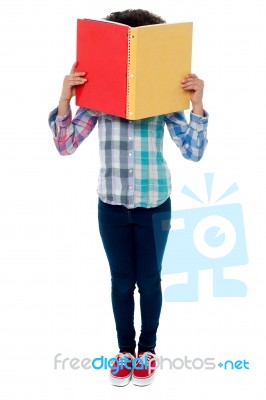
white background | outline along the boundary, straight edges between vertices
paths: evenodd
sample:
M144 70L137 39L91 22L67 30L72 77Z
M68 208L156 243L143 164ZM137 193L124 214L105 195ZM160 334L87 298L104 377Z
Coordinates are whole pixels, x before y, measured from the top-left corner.
M102 399L133 398L143 396L148 399L262 399L265 362L265 253L264 237L265 212L263 191L265 180L265 50L264 41L266 32L262 9L263 1L235 1L165 0L155 4L150 1L52 1L11 0L0 5L1 85L0 167L0 247L1 278L0 286L1 328L0 353L1 399ZM195 303L164 303L158 336L157 354L169 358L184 357L195 358L215 357L216 361L244 359L250 361L250 370L171 370L167 367L159 371L153 385L143 388L130 385L125 388L111 387L105 370L54 370L53 361L55 354L62 353L62 357L93 358L101 355L112 357L117 351L116 336L110 300L110 282L109 269L98 231L97 218L98 141L96 129L72 157L62 157L57 153L47 121L48 113L57 105L63 80L75 59L76 18L89 17L102 18L111 12L128 8L144 8L159 14L169 22L194 21L193 69L205 82L204 106L210 114L208 149L199 164L184 160L166 130L164 154L172 173L172 210L199 206L179 192L185 183L199 195L205 197L204 172L215 173L214 192L219 196L235 181L241 189L224 202L241 202L243 209L249 258L249 265L228 269L225 274L245 281L249 295L245 298L212 298L212 271L201 272L199 282L199 301ZM136 294L136 327L139 334L138 292ZM165 277L165 282L171 283L172 277Z

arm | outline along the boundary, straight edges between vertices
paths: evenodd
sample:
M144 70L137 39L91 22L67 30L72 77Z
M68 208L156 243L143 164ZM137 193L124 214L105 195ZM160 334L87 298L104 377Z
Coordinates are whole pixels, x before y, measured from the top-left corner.
M78 109L74 119L72 121L72 114L70 104L66 113L64 116L58 115L58 107L52 111L49 115L48 123L53 133L53 139L56 147L60 155L70 155L74 153L77 148L90 133L96 125L97 121L97 112L82 108Z
M190 123L188 124L185 117L184 112L176 112L165 116L165 121L170 134L172 139L176 145L180 148L183 157L192 161L199 161L202 157L208 141L207 139L207 135L208 113L203 110L203 116L197 115L191 112L190 117Z
M190 117L190 121L189 126L183 112L178 112L165 116L165 120L172 139L180 149L184 157L193 161L199 161L202 157L208 141L207 136L208 114L204 111L202 102L203 96L204 82L194 74L188 74L181 83L181 87L185 90L190 92L190 98L193 108Z
M70 74L65 76L61 95L58 107L52 111L49 115L48 123L53 133L54 142L58 151L62 155L68 155L72 154L93 129L97 121L97 113L83 108L79 108L74 119L72 121L72 115L70 105L70 101L73 96L75 96L75 86L84 84L87 80L84 76L86 72L74 72L78 62L75 62L72 66Z

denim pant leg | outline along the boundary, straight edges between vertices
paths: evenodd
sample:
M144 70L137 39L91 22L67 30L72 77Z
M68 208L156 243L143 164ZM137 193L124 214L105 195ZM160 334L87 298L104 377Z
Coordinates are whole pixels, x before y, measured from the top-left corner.
M103 244L109 263L111 275L111 298L117 333L118 345L120 351L134 351L136 345L134 323L134 292L136 280L135 269L134 226L129 222L127 208L119 205L112 205L102 202L99 198L98 209L98 213L99 229Z
M158 207L146 209L139 207L132 211L132 220L134 223L134 241L135 247L136 269L137 284L140 295L141 327L141 333L139 338L138 347L138 351L145 351L154 350L156 343L156 335L159 323L162 303L161 276L162 262L164 252L170 228L171 208L171 201L169 197L165 202Z
M141 319L142 323L139 341L139 351L154 350L156 343L156 334L159 323L162 302L161 281L161 265L164 251L169 231L171 207L171 202L169 197L162 205L154 208L138 207L134 209L128 209L123 206L106 204L99 199L98 211L99 229L110 267L112 284L112 304L116 325L119 348L123 351L135 349L134 308L134 295L135 283L137 282L140 298ZM166 222L167 229L161 229L161 218Z

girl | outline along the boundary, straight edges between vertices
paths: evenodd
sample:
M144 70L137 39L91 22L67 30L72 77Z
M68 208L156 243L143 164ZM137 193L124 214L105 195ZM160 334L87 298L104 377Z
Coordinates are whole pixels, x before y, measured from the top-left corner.
M183 156L191 161L199 161L203 155L207 142L206 134L208 115L203 109L202 99L204 83L194 74L188 74L180 84L184 90L189 91L192 107L188 124L183 112L178 112L132 121L80 107L72 120L70 101L75 94L75 87L86 83L85 72L74 72L78 63L74 63L69 75L65 76L58 107L49 114L49 122L56 148L61 155L71 155L98 124L101 168L98 183L98 212L99 230L110 267L112 289L111 298L117 333L119 351L110 370L110 380L113 385L124 386L131 380L137 385L147 385L153 381L155 370L155 356L156 336L162 304L161 277L161 267L163 255L170 227L171 205L171 182L170 173L162 152L162 146L165 123L174 142L180 149ZM106 19L132 26L150 25L165 22L162 18L145 10L126 10L110 14ZM140 295L141 331L138 341L138 358L136 361L136 347L134 321L134 292L136 284ZM159 220L169 221L163 229L159 228Z

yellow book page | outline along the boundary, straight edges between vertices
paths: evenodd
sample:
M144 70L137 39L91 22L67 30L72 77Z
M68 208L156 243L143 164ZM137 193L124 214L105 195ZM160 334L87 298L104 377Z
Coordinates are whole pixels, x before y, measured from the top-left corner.
M137 32L137 38L136 42L133 46L133 53L131 58L134 68L134 74L131 70L131 87L133 91L129 96L128 112L129 110L128 119L139 119L162 114L188 109L190 105L190 95L180 85L186 74L191 72L192 36L192 22L181 23L164 24L144 26L135 28Z

